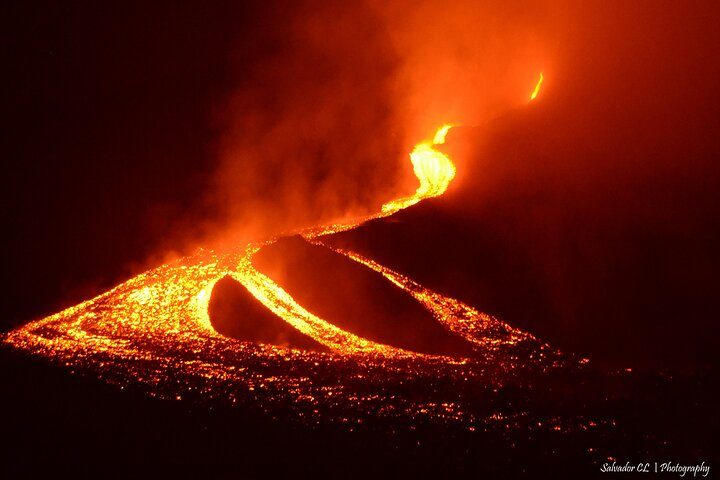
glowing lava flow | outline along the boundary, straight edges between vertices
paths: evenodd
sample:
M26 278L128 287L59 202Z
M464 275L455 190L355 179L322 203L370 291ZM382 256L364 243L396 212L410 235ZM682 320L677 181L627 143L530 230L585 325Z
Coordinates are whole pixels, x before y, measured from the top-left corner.
M184 261L181 269L165 266L141 275L92 300L16 330L7 337L6 341L31 350L36 347L51 347L57 352L89 347L121 350L134 336L164 335L177 332L192 336L217 335L210 324L207 312L207 304L214 282L227 275L237 280L259 301L274 313L308 336L334 350L346 353L371 352L388 355L410 354L399 349L367 340L342 330L307 311L273 281L253 267L251 260L254 253L273 240L263 243L251 244L237 252L226 252L219 258L213 251L210 258L202 254ZM386 204L378 214L343 223L306 229L298 233L309 239L350 229L367 220L387 216L426 198L442 194L455 174L455 168L450 160L427 143L421 143L411 154L414 170L420 182L420 186L414 195ZM442 143L450 126L446 125L438 130L434 143ZM96 314L97 307L101 308L103 315ZM191 318L182 319L184 308L186 316Z
M474 379L483 386L497 383L499 373L526 365L554 366L558 355L531 336L451 298L429 291L405 276L349 251L338 252L376 271L410 295L431 312L444 327L471 342L478 356L472 359L457 359L421 354L367 340L327 322L298 304L290 295L252 265L252 256L275 239L223 252L202 250L195 255L148 271L95 298L12 331L2 341L20 351L42 356L73 370L84 371L115 384L139 386L150 395L174 399L184 398L256 405L268 412L277 406L278 415L307 415L310 411L329 421L340 421L367 416L426 417L472 425L483 414L473 414L455 403L454 397L412 400L394 394L395 386L417 381L431 382L439 375L460 381ZM279 346L244 342L222 336L212 328L207 307L215 283L227 275L235 279L274 314L331 350L330 354L295 350ZM411 154L413 169L420 183L414 195L386 203L378 214L342 223L306 229L298 233L315 244L322 244L320 236L350 229L369 219L385 217L429 197L443 194L456 173L449 158L432 147L443 142L450 126L440 128L432 143L420 143Z
M414 173L420 184L413 195L393 200L384 204L379 212L375 214L352 219L337 223L315 227L310 227L299 232L304 238L309 239L350 230L367 221L389 216L401 210L409 207L425 199L441 195L445 192L456 173L456 168L448 157L433 147L444 143L447 134L453 125L445 124L437 130L431 142L423 142L415 146L414 150L410 153L410 157Z
M447 156L432 147L436 145L443 144L446 136L452 125L445 125L436 132L432 143L421 143L416 146L410 155L414 172L420 183L414 195L394 200L383 205L382 212L388 215L413 205L424 199L438 196L444 193L455 176L456 172L455 166Z
M398 287L404 290L414 297L417 301L432 313L438 322L445 326L448 330L461 336L475 345L476 349L481 349L484 355L490 355L500 345L513 345L525 341L535 341L532 335L514 328L499 320L481 312L457 300L433 292L407 277L360 255L356 253L340 249L333 249L337 252L381 274Z

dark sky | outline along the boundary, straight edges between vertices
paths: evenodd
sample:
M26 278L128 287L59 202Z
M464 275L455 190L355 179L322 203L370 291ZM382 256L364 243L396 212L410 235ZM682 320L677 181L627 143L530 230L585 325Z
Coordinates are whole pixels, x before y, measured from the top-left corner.
M253 16L242 4L231 10L219 3L212 7L172 5L167 2L96 3L92 2L4 2L2 8L3 106L2 110L4 182L3 194L4 272L6 289L1 322L5 328L72 303L109 286L142 268L160 245L179 248L170 234L184 224L181 219L198 208L213 165L212 147L216 134L208 112L229 89L232 78L227 60L232 41Z

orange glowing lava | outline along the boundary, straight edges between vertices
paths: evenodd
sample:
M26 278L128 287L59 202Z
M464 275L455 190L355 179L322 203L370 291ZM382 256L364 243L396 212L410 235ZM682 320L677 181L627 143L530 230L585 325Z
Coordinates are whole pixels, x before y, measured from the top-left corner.
M433 147L437 145L443 144L446 136L452 125L443 125L436 133L432 142L425 142L418 144L410 154L413 170L420 184L415 193L411 196L394 200L383 205L382 210L385 214L391 214L415 204L424 199L438 196L444 193L455 176L456 168L448 157Z
M428 290L407 277L351 251L334 251L379 273L424 306L445 329L469 341L476 356L473 360L418 353L375 342L344 330L310 312L269 277L254 268L252 256L264 246L274 243L275 238L220 252L201 250L197 254L143 273L97 297L17 329L2 337L3 342L19 350L44 357L72 369L82 368L119 385L143 385L150 395L173 399L191 396L234 402L238 399L262 398L263 405L286 402L309 405L308 410L316 412L319 404L325 405L329 416L346 422L348 413L372 411L381 416L397 415L415 418L429 415L470 425L478 420L453 403L428 403L399 400L393 411L385 410L385 401L376 395L359 395L333 375L321 377L319 372L333 364L364 379L369 369L375 372L374 381L413 381L421 371L429 378L435 375L488 380L488 365L494 363L494 371L517 369L518 352L533 352L526 364L553 362L553 352L531 335L514 328L459 301ZM284 347L239 341L219 334L212 326L207 308L215 283L228 275L237 281L261 304L292 327L328 348L331 354L296 350ZM387 216L427 198L443 195L455 175L455 166L447 156L433 147L443 143L451 124L440 127L432 142L419 143L409 156L420 185L413 195L388 202L375 215L295 232L314 244L324 246L322 236L349 230L366 221Z
M386 356L403 356L415 354L374 342L345 331L307 311L270 278L258 271L250 260L262 246L272 243L272 239L265 242L251 244L233 251L203 253L174 265L165 265L140 275L100 296L42 320L31 323L10 333L5 340L25 350L41 350L62 356L78 356L78 351L93 350L110 351L119 356L130 355L142 357L151 353L129 349L133 338L157 338L158 342L205 341L219 336L211 326L207 311L210 292L217 281L225 276L232 277L245 287L259 302L299 331L333 350L347 354L370 352ZM420 143L410 155L414 171L420 184L414 195L386 203L377 214L336 224L314 227L295 232L310 240L351 229L368 220L387 216L427 198L441 195L455 176L455 168L449 158L432 147L442 142L451 126L447 125L438 130L433 143Z
M449 130L454 126L450 124L446 124L439 128L435 134L433 138L433 144L438 145L444 144L447 135Z
M540 89L544 79L543 73L540 73L539 79L533 91L530 96L530 100L534 100L538 95L540 91Z

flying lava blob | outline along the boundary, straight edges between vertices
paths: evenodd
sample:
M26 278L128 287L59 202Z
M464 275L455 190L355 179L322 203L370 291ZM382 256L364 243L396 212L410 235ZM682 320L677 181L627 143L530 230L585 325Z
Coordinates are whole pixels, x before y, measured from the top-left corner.
M542 83L543 83L544 77L543 73L540 73L538 82L537 82L535 87L530 96L530 100L535 100L537 97L540 91Z

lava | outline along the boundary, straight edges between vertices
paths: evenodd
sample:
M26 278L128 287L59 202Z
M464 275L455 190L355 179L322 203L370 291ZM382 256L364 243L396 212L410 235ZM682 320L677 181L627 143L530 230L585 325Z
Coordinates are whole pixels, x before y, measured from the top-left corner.
M446 124L439 128L436 132L433 138L433 144L438 145L444 144L447 135L449 130L454 126L450 124Z
M540 91L540 89L544 79L543 73L540 73L538 82L537 83L533 91L530 96L530 100L534 100L538 95Z
M432 142L425 142L418 144L410 154L413 170L420 183L415 193L411 196L394 200L383 205L382 212L388 215L413 205L424 199L438 196L444 193L455 176L456 168L448 157L432 147L444 143L446 134L453 125L443 125L436 133Z
M150 395L173 399L187 398L244 404L260 399L261 408L267 411L274 405L291 416L296 409L313 411L324 421L340 421L367 416L422 417L444 422L457 422L470 428L494 418L472 410L471 405L461 405L450 395L437 401L405 398L396 391L398 385L431 381L439 375L460 383L472 378L489 388L517 368L551 368L563 363L560 354L530 335L454 299L429 290L407 277L351 251L335 250L349 259L380 273L426 308L445 329L469 341L474 353L469 359L418 353L368 340L346 331L308 311L274 281L252 265L253 255L276 238L220 252L201 250L194 255L143 273L95 298L10 332L2 341L19 350L42 356L69 368L90 372L114 384L140 386ZM227 276L236 280L261 304L304 335L329 348L330 354L230 339L213 330L207 309L215 283ZM351 229L366 221L384 217L446 191L456 172L451 160L433 147L444 142L450 124L439 129L432 142L419 143L410 155L419 186L413 195L388 202L375 215L295 232L314 244L324 246L322 236ZM345 371L350 377L340 379L333 371ZM367 394L368 384L381 393Z

